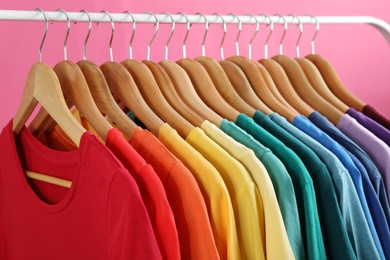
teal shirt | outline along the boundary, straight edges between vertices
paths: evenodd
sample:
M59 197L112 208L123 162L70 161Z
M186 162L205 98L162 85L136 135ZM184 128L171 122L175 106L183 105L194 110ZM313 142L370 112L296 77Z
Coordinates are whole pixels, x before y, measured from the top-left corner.
M282 128L315 152L327 168L333 181L337 197L339 207L336 208L331 205L325 209L335 209L334 219L330 217L325 220L321 219L322 215L321 211L319 210L321 221L328 221L327 226L330 227L329 231L333 233L329 235L334 238L333 243L336 243L335 248L337 254L343 252L347 253L350 259L356 259L356 249L354 250L359 244L352 244L351 241L356 241L353 232L357 227L353 225L355 218L364 220L364 214L359 202L357 194L354 189L352 180L347 170L336 156L314 139L291 124L283 117L276 113L272 113L269 117L272 121ZM331 258L341 259L342 255L333 255ZM331 199L332 201L334 196L326 196L326 200ZM361 235L365 235L369 234L369 230L367 229L368 233L361 233ZM351 216L353 211L358 216ZM326 232L323 227L324 237ZM331 203L331 201L327 201L325 203ZM347 259L345 255L342 259ZM349 238L348 234L352 235ZM355 210L352 206L357 208Z
M297 204L294 189L291 178L282 162L267 148L261 144L250 135L249 135L235 124L225 119L224 119L219 128L238 142L253 150L256 156L264 165L269 175L274 187L275 192L286 230L294 255L297 260L302 259L306 259L305 254L300 226Z
M287 147L279 140L256 123L250 118L244 114L241 114L237 117L236 124L261 143L270 149L282 162L285 166L293 182L298 207L298 211L301 225L303 240L306 251L306 255L308 259L326 259L326 255L321 232L319 219L316 198L313 181L307 169L300 158L291 149Z

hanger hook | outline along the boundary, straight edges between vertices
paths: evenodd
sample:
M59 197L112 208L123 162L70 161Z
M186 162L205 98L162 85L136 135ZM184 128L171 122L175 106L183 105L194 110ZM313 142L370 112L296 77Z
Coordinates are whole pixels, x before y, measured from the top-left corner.
M38 55L38 62L41 62L42 58L42 50L43 44L44 44L48 29L48 20L45 12L40 8L36 8L35 11L37 11L41 12L44 18L44 32L40 45Z
M168 46L174 33L175 29L175 22L171 14L167 12L163 12L162 14L165 14L170 17L171 21L171 32L165 46L165 60L168 60Z
M67 42L70 31L70 19L66 12L61 8L57 9L56 11L62 12L65 16L67 20L67 27L66 36L63 44L64 54L64 60L67 60Z
M112 17L108 11L106 10L102 10L101 13L105 12L103 13L107 14L111 22L111 26L112 30L110 39L109 44L110 57L110 61L113 62L113 56L112 43L114 35L115 29L114 21Z
M206 17L206 16L199 12L195 14L198 15L199 15L203 17L205 21L205 31L202 42L202 55L204 58L205 54L205 43L209 28L209 23Z
M134 38L136 30L136 21L133 15L128 11L123 12L127 14L132 18L133 25L132 30L132 34L130 39L129 48L129 55L130 59L133 59L133 54L132 45Z
M314 42L318 32L320 28L320 24L318 20L315 16L310 14L306 14L306 16L310 16L311 17L315 20L316 24L316 30L311 41L311 48L312 54L315 54L315 44Z
M152 38L148 44L147 55L147 59L149 62L150 58L150 49L151 45L155 38L158 32L159 28L159 21L156 15L151 12L144 12L151 15L155 18L156 23L155 26L156 24L156 29L155 30Z
M88 32L84 42L83 51L83 60L84 60L88 59L86 58L87 50L87 42L88 42L92 27L92 19L90 17L89 13L85 10L83 10L79 11L85 13L88 18Z
M237 15L233 13L229 13L228 15L234 16L238 21L238 32L236 38L235 44L236 50L236 56L237 56L241 55L239 53L239 39L242 29L242 23L240 19Z
M257 18L252 14L246 14L246 16L250 16L250 17L255 19L256 24L256 28L255 32L252 37L249 43L248 48L248 58L251 59L252 57L252 43L256 36L259 30L259 23Z
M283 18L284 24L284 31L282 37L280 41L279 48L279 54L282 55L283 53L283 48L282 44L288 28L287 19L286 21L285 17L279 14L274 14L274 16L279 16L282 20Z
M183 58L186 58L186 45L187 37L188 37L191 26L191 23L190 23L188 18L187 15L182 12L178 12L177 14L181 14L186 20L187 21L186 32L183 42L182 48L183 50Z
M224 56L223 45L225 38L227 32L226 23L222 16L218 13L214 13L213 15L215 15L221 18L222 20L223 35L220 45L220 49L221 59L224 60Z
M260 14L260 16L262 16L266 17L269 21L270 31L266 39L264 47L265 57L267 60L268 56L268 42L273 32L274 26L274 24L270 16L266 14Z
M300 53L299 44L301 37L303 33L303 25L301 21L297 16L293 14L289 14L289 16L293 16L292 17L297 19L299 24L296 26L299 26L300 30L299 36L297 40L296 47L296 54L298 58L300 57Z

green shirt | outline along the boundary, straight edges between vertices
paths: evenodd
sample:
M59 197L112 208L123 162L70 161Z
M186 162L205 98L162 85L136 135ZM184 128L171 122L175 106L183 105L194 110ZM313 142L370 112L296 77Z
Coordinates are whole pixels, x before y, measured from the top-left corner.
M237 141L249 148L253 150L257 158L261 160L269 175L273 185L287 233L295 258L296 259L306 259L302 237L295 193L291 178L288 173L286 168L280 160L271 151L271 150L264 146L235 124L225 119L224 119L220 125L220 129Z
M256 123L250 118L244 114L241 114L237 117L236 124L250 134L257 140L272 150L272 151L283 163L286 167L292 179L296 195L304 245L306 250L306 255L308 259L326 259L326 255L321 231L316 200L316 196L312 179L307 169L302 161L297 154L287 147L279 140Z

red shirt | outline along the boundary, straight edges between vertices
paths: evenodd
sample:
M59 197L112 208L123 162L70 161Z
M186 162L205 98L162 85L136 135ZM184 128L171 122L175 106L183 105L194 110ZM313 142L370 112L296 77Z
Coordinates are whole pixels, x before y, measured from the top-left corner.
M178 235L174 217L161 181L151 165L146 163L145 161L134 149L127 141L119 130L113 128L107 133L106 145L131 173L136 181L140 190L143 201L148 211L149 215L154 231L163 259L170 259L168 260L180 259L180 251Z
M119 160L131 174L137 183L145 206L147 210L155 235L163 259L180 259L180 252L179 239L173 214L171 209L163 186L159 178L151 165L146 163L145 161L129 143L118 129L112 128L107 134L106 145L110 150ZM59 150L69 151L76 148L74 144L62 131L58 126L50 134L46 136L46 142L51 146L55 147ZM45 137L41 135L39 137L41 142L45 142ZM88 123L83 124L88 130L90 127Z
M35 139L27 129L23 128L18 136L13 135L11 122L3 129L0 138L0 259L138 259L162 259L151 225L137 185L129 173L110 151L99 142L96 137L87 132L81 138L80 146L77 150L66 152L52 150ZM26 178L23 168L29 170L71 180L72 184L70 189Z
M219 258L209 220L205 203L198 185L192 174L183 164L183 163L170 153L160 141L148 131L137 128L134 133L130 141L131 144L135 149L147 162L151 164L160 178L163 184L170 204L174 214L179 237L181 255L182 259L205 259L210 260Z

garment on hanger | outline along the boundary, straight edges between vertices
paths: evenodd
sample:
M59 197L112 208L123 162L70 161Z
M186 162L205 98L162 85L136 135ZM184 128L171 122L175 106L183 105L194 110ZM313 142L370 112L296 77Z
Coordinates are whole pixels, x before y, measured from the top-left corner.
M272 182L278 201L278 203L292 250L296 259L306 259L305 252L303 245L302 235L300 226L300 222L298 214L297 203L294 189L291 178L288 173L286 168L280 160L268 149L240 128L235 124L225 119L221 123L221 130L223 131L234 139L252 150L265 166Z
M237 142L214 125L206 120L203 123L201 127L208 136L230 154L234 158L240 162L247 170L258 189L263 207L263 212L259 211L261 234L264 243L265 253L268 258L275 259L290 259L294 258L293 254L287 235L286 231L277 202L276 195L267 171L264 166L251 149Z
M364 115L363 113L359 112L352 108L347 109L347 114L356 119L360 125L361 124L363 126L372 133L376 135L379 139L386 143L389 147L390 145L390 131L385 128L381 125L370 118Z
M144 159L139 155L127 141L119 130L113 128L107 133L106 146L119 160L131 174L136 181L149 216L161 254L164 259L176 259L180 258L180 252L178 236L174 216L161 181L151 165L146 163ZM48 135L49 143L61 148L61 144L68 144L67 137L63 135L61 130L58 126ZM76 115L84 127L90 131L95 131L90 124L86 121L84 117L80 115L77 109L73 109L72 114ZM69 147L62 146L62 149L72 150L76 148L67 146ZM155 214L156 208L160 214Z
M356 172L357 169L350 157L348 153L354 154L364 166L368 173L370 180L375 191L381 202L383 208L387 210L389 204L388 201L385 187L381 176L377 168L366 153L358 146L353 141L348 138L327 121L323 116L318 113L313 113L309 119L318 127L316 127L308 121L303 118L298 117L294 122L294 125L314 138L321 143L336 155L341 161L350 173ZM385 211L388 220L388 211Z
M176 166L174 165L183 163L191 172L195 178L203 195L206 205L211 227L214 235L215 245L218 251L220 259L240 259L240 255L234 216L231 200L224 182L216 169L193 148L187 143L166 123L160 130L159 140L147 130L136 130L130 142L141 155L157 169L161 168L162 173L172 171ZM203 230L209 226L196 219L189 223L194 224L196 229ZM198 241L199 245L207 246L205 241L209 241L208 236L206 240L203 235L199 235L194 239L189 239ZM208 245L207 251L209 256L213 255L213 248ZM192 254L196 256L201 253L193 252ZM208 235L207 230L201 233Z
M313 123L341 145L346 149L349 158L351 159L351 154L358 158L362 163L365 159L365 153L361 151L361 148L359 147L347 137L338 129L327 121L327 119L318 113L313 113L309 118ZM350 171L351 176L354 181L354 184L359 196L360 201L364 211L366 218L368 224L377 249L380 248L379 238L378 238L368 206L362 183L362 174L357 168L354 162L355 167L351 168L348 164L344 164ZM370 180L375 182L374 187L380 187L381 180L381 175L372 176L376 172L371 172ZM367 184L365 185L370 185L367 182L367 178L363 178ZM338 157L342 159L344 157Z
M100 258L107 259L126 259L130 257L160 259L161 257L145 207L143 203L137 186L134 180L128 172L110 152L92 135L86 132L81 138L79 149L71 152L62 152L53 150L44 146L34 138L26 128L22 129L20 135L15 137L12 131L12 122L1 133L1 184L2 194L8 197L1 197L3 218L1 225L0 240L2 245L14 245L11 247L5 246L0 253L3 259L41 258L43 256L54 259L59 257L63 258L80 259ZM68 189L33 180L27 181L22 170L22 165L34 171L54 174L58 177L72 179L72 186Z
M194 128L186 139L186 141L204 156L207 160L211 162L221 175L225 182L229 191L232 201L236 222L241 258L265 259L264 245L261 237L259 221L259 210L260 196L253 181L244 167L213 141L199 128ZM252 241L252 243L246 243L246 241Z
M355 253L358 258L362 258L370 256L376 250L374 242L371 236L369 228L357 193L348 169L354 169L353 165L348 168L349 162L345 168L340 157L336 157L337 153L335 155L331 154L326 157L334 157L337 159L332 162L327 162L326 164L331 174L339 203L342 216ZM312 129L314 133L310 136L292 125L285 119L276 113L275 113L269 116L275 122L300 140L309 146L312 142L311 148L312 147L317 151L322 148L315 148L320 143L313 139L311 139L311 136L316 137L329 144L329 151L335 150L338 145L335 141L327 139L324 133L319 131L315 134L316 129ZM328 160L330 159L323 156L323 160ZM346 159L344 161L349 159L347 154L345 154ZM313 142L318 142L313 146ZM354 164L351 160L350 164ZM334 171L330 169L335 168Z
M337 125L337 128L350 138L366 152L370 157L378 168L381 174L386 186L388 193L388 197L390 200L390 149L384 142L379 139L373 134L359 124L358 124L356 120L349 116L350 115L345 114Z
M315 188L319 219L321 224L321 228L317 229L318 236L323 238L327 256L333 258L353 258L354 254L347 233L345 226L343 225L342 218L338 203L336 198L336 194L330 174L325 165L313 151L303 143L291 135L286 131L271 120L269 116L264 115L260 111L256 111L254 118L255 122L271 133L296 153L305 165L313 181L314 187Z
M387 129L390 130L390 119L382 114L378 111L372 106L368 104L366 104L363 108L362 113L374 120L380 124Z
M251 135L257 140L268 147L283 163L286 167L294 185L295 192L297 197L298 209L303 237L303 241L306 252L306 256L310 259L315 259L325 257L325 249L321 233L316 230L321 228L320 226L315 193L312 179L300 158L290 149L277 139L254 122L252 119L242 114L237 119L236 124L241 128Z

